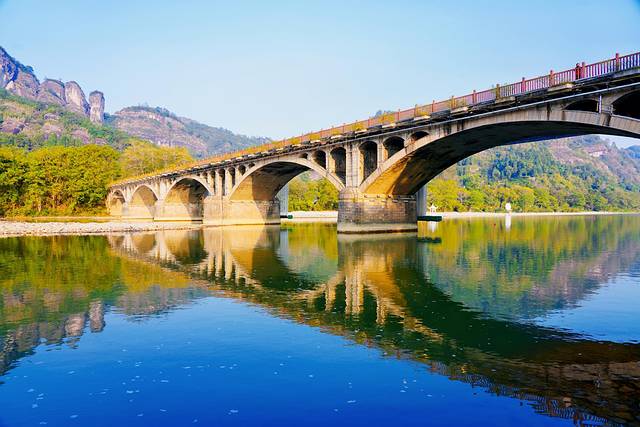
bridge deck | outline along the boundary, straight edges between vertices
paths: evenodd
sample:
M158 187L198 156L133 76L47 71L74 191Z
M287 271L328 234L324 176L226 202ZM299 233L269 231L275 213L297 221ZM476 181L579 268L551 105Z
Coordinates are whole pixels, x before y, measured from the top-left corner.
M495 109L501 109L513 103L527 103L534 102L542 98L549 99L566 94L566 90L579 91L582 86L592 88L601 83L608 83L620 76L628 75L629 71L640 71L640 52L622 56L616 54L614 58L587 65L583 62L570 69L559 72L550 71L549 74L505 85L497 85L490 89L444 100L384 114L355 122L274 142L214 156L175 168L175 167L117 181L113 185L136 182L150 177L175 175L204 168L276 154L300 147L337 141L386 129L440 121L454 117L470 115Z

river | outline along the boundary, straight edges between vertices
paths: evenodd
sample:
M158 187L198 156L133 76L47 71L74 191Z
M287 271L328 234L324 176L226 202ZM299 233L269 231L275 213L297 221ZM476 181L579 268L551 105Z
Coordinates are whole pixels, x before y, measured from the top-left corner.
M640 425L640 215L447 219L440 223L421 224L418 234L338 235L333 224L301 224L272 227L230 227L89 236L13 237L0 240L0 426L168 426L191 425L222 426L327 426L454 426Z

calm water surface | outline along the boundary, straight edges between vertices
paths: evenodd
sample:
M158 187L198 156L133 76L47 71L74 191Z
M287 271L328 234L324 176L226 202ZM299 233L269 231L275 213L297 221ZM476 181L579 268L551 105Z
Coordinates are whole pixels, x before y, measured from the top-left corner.
M33 237L0 239L0 426L178 426L182 425L239 426L251 425L450 426L640 425L640 216L451 220L424 226L417 235L337 236L335 226L310 224L267 228L249 227L82 237Z

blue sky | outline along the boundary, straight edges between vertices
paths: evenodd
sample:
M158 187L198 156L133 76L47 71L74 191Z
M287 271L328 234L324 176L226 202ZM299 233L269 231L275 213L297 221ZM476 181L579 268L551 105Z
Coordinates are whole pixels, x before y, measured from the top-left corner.
M395 110L509 82L574 66L577 61L591 62L640 49L640 1L459 1L452 2L406 1L168 1L0 0L0 45L25 64L33 66L39 78L50 77L78 81L87 93L97 88L105 93L107 111L113 112L125 106L143 104L165 107L181 115L243 134L286 137L366 117L381 109Z

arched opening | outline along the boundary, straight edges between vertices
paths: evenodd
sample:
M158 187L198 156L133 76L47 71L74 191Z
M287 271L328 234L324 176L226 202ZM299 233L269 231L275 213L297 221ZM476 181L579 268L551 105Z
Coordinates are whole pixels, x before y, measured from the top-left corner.
M163 216L167 218L178 220L201 220L203 216L204 199L210 194L205 186L197 180L190 178L184 178L175 183L165 198Z
M577 101L570 104L564 109L566 110L577 111L598 112L598 101L590 99L585 99L583 100Z
M303 159L308 160L309 158L309 153L306 152L301 154L300 155L299 157Z
M236 182L236 176L235 169L233 168L229 168L228 170L230 181L230 186L233 187L235 186Z
M624 116L630 117L636 119L640 119L640 91L636 91L625 95L616 100L613 104L613 111L615 115Z
M410 141L413 142L414 142L428 135L428 133L424 131L419 131L412 133L410 136Z
M321 166L322 168L326 168L326 153L323 151L319 150L313 153L313 161L317 164Z
M404 148L404 140L396 135L385 140L383 144L385 149L387 159Z
M122 216L125 200L124 195L119 190L113 192L108 199L107 204L107 209L109 214L113 216Z
M321 176L325 175L326 171L313 163L302 160L293 159L290 161L276 161L263 166L243 177L231 195L230 200L235 201L258 201L269 202L274 201L277 193L290 181L295 177L307 171L313 170ZM327 176L327 178L334 187L341 189L342 185L334 176Z
M157 198L154 192L150 188L145 185L140 185L135 191L129 204L129 217L139 219L153 219L155 214L155 205Z
M241 176L245 174L246 172L246 167L244 165L240 165L238 168L238 171Z
M330 171L334 174L340 179L343 184L346 182L346 148L338 147L330 152L332 165Z
M447 168L472 155L494 147L508 145L533 142L580 135L599 134L639 137L639 135L626 130L580 122L542 121L523 120L519 121L492 124L463 130L432 141L418 141L411 152L391 163L385 163L379 174L362 183L361 191L366 194L413 195L424 185Z
M226 174L224 170L217 170L215 173L219 175L220 188L215 190L218 194L226 195L227 194L226 185Z
M360 154L360 175L362 180L366 179L369 176L375 171L377 167L378 159L377 151L378 147L376 143L372 141L367 141L359 146Z

